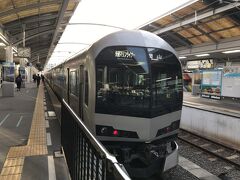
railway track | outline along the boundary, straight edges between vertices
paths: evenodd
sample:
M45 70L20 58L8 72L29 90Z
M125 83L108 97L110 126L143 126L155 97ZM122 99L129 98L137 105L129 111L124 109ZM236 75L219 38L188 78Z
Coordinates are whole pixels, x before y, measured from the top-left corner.
M184 130L180 130L179 136L178 134L179 139L200 149L203 151L208 153L231 164L235 166L236 169L240 170L240 152L225 146L207 139L195 134L189 132Z

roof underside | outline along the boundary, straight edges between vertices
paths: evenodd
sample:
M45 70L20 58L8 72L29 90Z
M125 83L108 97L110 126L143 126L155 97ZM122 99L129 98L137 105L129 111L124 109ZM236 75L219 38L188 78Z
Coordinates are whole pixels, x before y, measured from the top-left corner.
M211 44L216 46L222 42L234 39L240 40L240 7L238 2L232 1L228 1L224 0L221 2L217 0L205 0L203 1L198 1L189 6L186 7L171 14L153 22L141 28L142 29L153 32L157 34L171 44L176 50L189 49L189 51L195 47L202 46L206 44Z
M68 22L79 1L77 0L0 0L0 22L3 28L8 34L13 45L19 47L23 46L23 32L25 27L25 47L31 47L31 58L28 60L34 64L39 60L43 66L49 53L50 46L58 41ZM5 54L1 53L0 59L5 59Z
M155 33L167 41L172 47L176 49L179 55L193 54L202 51L206 51L206 48L218 51L220 47L230 48L240 47L240 2L233 0L199 0L191 5L172 13L153 22L141 28L142 29ZM39 60L43 66L45 64L47 57L51 54L51 50L60 38L72 14L80 0L0 0L0 26L8 32L10 39L14 46L20 47L23 46L23 29L25 28L25 47L31 47L31 58L28 60L34 64ZM0 50L0 60L4 60L5 58L4 50ZM228 41L235 43L226 44Z

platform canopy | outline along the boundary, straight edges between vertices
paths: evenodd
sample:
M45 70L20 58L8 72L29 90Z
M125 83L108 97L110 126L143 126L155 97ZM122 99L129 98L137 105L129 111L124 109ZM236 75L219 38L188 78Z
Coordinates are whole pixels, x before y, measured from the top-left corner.
M180 57L184 60L200 59L194 55L209 54L209 57L225 61L228 59L238 59L240 48L240 4L239 0L168 0L167 3L159 0L53 0L0 0L0 61L5 59L5 53L4 46L11 44L17 47L23 47L23 32L25 32L25 46L31 48L31 57L28 61L36 65L39 60L41 67L50 68L74 56L100 38L112 32L124 29L140 29L149 31L154 33L166 40L169 44L175 48ZM9 36L8 42L1 36Z
M65 27L73 13L79 1L75 0L0 0L0 19L1 37L6 35L9 37L8 42L3 42L0 40L3 44L0 48L1 55L0 56L0 60L5 60L5 53L4 46L11 44L15 47L23 47L23 32L25 32L25 47L31 47L31 58L29 58L29 62L31 62L35 65L39 58L39 61L43 66L45 63L48 56L51 45L57 42L65 28ZM17 52L13 58L17 59Z
M152 20L167 15L191 4L197 0L169 0L168 3L162 3L162 1L156 0L120 0L122 1L114 0L98 0L100 1L92 0L82 0L79 4L69 22L61 38L55 48L45 68L50 68L56 65L73 57L83 50L89 47L93 43L104 36L110 33L124 29L138 29L139 27Z
M234 61L239 61L240 51L240 0L206 0L200 1L200 0L193 3L192 4L161 18L146 24L140 28L155 33L167 41L178 53L180 57L186 61L197 59L203 59L205 57L198 55L205 55L206 58L213 58L219 62Z

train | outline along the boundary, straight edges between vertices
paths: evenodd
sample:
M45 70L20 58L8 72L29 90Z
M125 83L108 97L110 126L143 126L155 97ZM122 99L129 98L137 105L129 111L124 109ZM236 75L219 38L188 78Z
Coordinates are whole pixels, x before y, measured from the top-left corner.
M155 34L141 30L122 30L110 34L102 38L93 44L87 49L73 58L61 64L45 73L47 81L53 90L60 99L64 99L85 124L97 138L117 159L125 168L131 177L149 177L156 173L163 173L174 167L178 164L178 146L176 142L179 129L183 98L183 91L182 68L179 60L174 49L165 41Z

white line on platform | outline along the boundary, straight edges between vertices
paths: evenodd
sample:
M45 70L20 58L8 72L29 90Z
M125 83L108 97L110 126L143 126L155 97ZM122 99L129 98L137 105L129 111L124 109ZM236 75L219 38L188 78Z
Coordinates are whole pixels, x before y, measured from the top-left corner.
M0 123L0 126L5 122L10 115L11 114L7 114L4 118Z
M200 179L209 180L222 180L216 176L212 174L206 170L197 165L181 156L179 156L179 162L178 164L183 168L195 176Z
M48 120L45 121L46 123L45 122L46 128L49 128L49 121Z
M56 180L56 175L54 161L53 156L48 156L48 168L49 180Z
M51 117L56 117L56 115L54 111L48 111L48 116Z
M16 127L20 127L19 126L23 118L23 116L20 116L20 118L16 126Z
M45 113L45 118L47 118L48 117L48 113L46 111Z
M52 145L51 137L50 133L47 133L47 145L50 146Z

